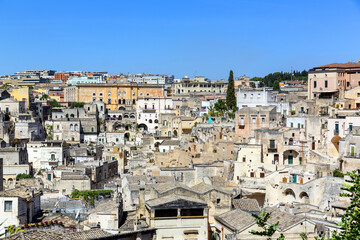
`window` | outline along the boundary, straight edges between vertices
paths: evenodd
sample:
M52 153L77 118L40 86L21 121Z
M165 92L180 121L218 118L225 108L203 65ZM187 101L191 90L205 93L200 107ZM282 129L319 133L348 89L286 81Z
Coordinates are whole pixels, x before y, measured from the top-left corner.
M255 124L256 122L256 118L252 118L252 123Z
M108 99L108 104L111 104L111 99Z
M75 124L74 128L76 132L77 130L78 132L78 124Z
M73 124L70 124L70 131L73 131Z
M144 105L144 108L147 109L147 105Z
M55 154L52 153L51 156L51 160L55 160Z
M328 88L328 80L325 80L325 85L324 83L325 88Z
M298 123L298 128L300 128L300 123Z
M148 94L147 92L146 96L150 96L149 92Z
M103 96L103 93L98 94L101 96Z
M293 122L290 123L291 127L292 129L293 127Z
M93 96L96 96L96 93L93 93Z
M4 207L4 211L7 212L11 212L12 210L12 201L5 201Z
M275 140L270 140L270 149L274 149L275 147Z
M314 81L313 85L314 87L312 88L316 88L317 86L317 81Z
M262 124L265 124L265 118L262 118Z
M350 156L354 157L355 155L355 145L351 145L350 148Z
M240 120L240 125L244 125L244 119L243 116Z

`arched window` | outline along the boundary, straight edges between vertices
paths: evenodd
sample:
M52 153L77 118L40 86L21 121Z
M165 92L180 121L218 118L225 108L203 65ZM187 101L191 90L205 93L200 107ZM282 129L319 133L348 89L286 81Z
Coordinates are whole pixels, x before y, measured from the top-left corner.
M149 119L149 123L152 123L152 121L153 120Z
M72 114L71 113L70 118L74 118L74 114Z
M74 129L75 127L75 131L78 131L78 124L75 124Z
M70 124L70 131L73 131L73 124Z
M122 104L125 104L125 99L123 99L122 102Z
M154 119L156 120L153 122L158 123L158 119Z

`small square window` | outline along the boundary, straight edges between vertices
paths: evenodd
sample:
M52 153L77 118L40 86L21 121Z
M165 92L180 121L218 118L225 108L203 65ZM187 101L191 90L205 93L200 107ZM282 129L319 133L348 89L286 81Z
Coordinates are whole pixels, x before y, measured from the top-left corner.
M4 211L7 212L11 212L12 210L12 201L5 201L4 207Z

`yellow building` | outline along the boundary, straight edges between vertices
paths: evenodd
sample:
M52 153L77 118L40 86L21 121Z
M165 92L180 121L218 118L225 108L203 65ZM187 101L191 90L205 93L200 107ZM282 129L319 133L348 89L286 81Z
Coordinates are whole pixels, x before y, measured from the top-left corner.
M21 88L13 88L10 90L10 94L12 98L17 100L20 101L25 101L27 110L29 108L30 100L30 91L29 87L23 87Z
M127 106L131 106L135 108L136 104L138 98L159 98L164 97L164 87L161 85L135 84L80 84L80 85L68 87L64 89L64 102L83 102L87 103L95 101L103 101L106 105L107 109L112 110L125 110Z
M3 84L8 84L16 86L34 86L39 84L40 82L40 78L29 78L23 77L25 78L17 79L4 79Z

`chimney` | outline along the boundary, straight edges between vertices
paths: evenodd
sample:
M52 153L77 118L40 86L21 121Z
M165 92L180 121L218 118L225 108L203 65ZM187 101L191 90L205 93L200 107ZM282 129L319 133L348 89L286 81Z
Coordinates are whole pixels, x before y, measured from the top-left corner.
M289 209L290 214L294 215L295 214L294 205L292 204Z
M139 206L136 210L137 219L140 219L145 216L145 187L141 186L139 190Z
M279 205L280 209L280 211L285 212L285 204L284 203L280 203Z

